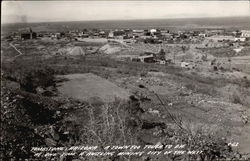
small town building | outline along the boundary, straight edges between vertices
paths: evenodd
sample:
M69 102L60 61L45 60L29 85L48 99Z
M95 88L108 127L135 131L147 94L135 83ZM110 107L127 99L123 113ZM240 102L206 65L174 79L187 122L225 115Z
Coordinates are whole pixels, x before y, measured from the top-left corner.
M114 36L124 36L125 34L126 33L122 30L117 30L113 32Z
M139 62L144 62L151 63L155 62L154 59L154 55L152 54L148 55L139 56L138 59L141 61Z
M139 37L144 35L144 30L133 30L133 33L134 37Z
M152 34L156 33L158 31L155 29L151 29L150 32Z
M144 30L133 30L133 33L144 33Z
M238 53L243 49L245 48L241 46L242 47L239 47L235 49L232 49L237 53Z
M109 31L108 38L114 38L114 32L112 30L110 33Z
M241 42L247 41L246 40L246 38L244 37L236 37L234 41L238 42L236 41Z
M241 33L241 37L248 38L250 38L250 30L242 30Z
M201 33L197 35L200 37L204 37L208 36L204 33Z
M207 39L209 39L220 42L221 41L235 41L235 37L233 36L229 36L217 35L213 35L215 36L207 37Z
M225 33L225 29L211 29L209 30L209 29L204 32L209 36L216 35L221 35L221 34Z
M107 36L106 32L104 31L100 31L99 33L100 37L104 37L103 38Z
M21 40L34 39L38 38L37 37L37 33L33 32L31 28L28 29L30 30L23 31L21 34Z
M82 38L88 38L89 36L89 34L88 33L84 33L83 35L82 33Z

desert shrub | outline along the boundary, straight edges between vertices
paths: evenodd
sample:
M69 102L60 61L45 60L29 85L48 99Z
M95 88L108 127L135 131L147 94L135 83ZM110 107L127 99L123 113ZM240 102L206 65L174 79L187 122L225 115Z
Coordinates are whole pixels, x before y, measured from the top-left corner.
M199 74L192 74L181 72L176 72L173 76L173 78L171 79L181 80L185 82L195 82L195 84L199 85L199 87L205 86L203 87L205 88L211 86L211 87L216 88L220 88L226 86L227 84L238 85L242 87L247 88L250 86L250 80L246 78L234 79L228 79L224 77L213 78L209 77L200 76Z
M42 137L34 133L34 130L28 127L20 126L19 125L13 126L8 125L4 123L1 125L1 129L2 135L0 136L4 139L1 142L1 159L6 160L18 160L31 159L33 156L33 152L32 154L31 149L32 147L44 145Z
M196 85L193 83L189 83L185 84L185 87L190 90L195 90L196 89Z
M35 127L48 124L56 121L55 115L55 111L49 107L49 102L53 102L56 107L55 101L48 101L48 99L43 100L39 95L39 97L34 94L32 94L18 90L15 91L7 89L3 86L1 93L1 110L1 128L0 126L1 134L1 159L6 160L21 160L30 159L34 156L31 150L32 147L41 146L45 146L44 138L35 131Z
M140 71L141 70L137 70L137 69L133 67L128 67L124 66L122 67L118 69L117 68L117 73L120 74L128 75L133 76L139 75Z
M3 67L2 69L4 73L4 78L20 83L21 88L22 88L27 91L32 92L34 93L36 88L39 86L45 88L49 86L53 86L54 84L54 77L55 71L51 68L49 67L48 62L45 62L40 59L42 58L32 59L28 59L23 57L19 58L20 57L13 62L5 62L3 63Z
M217 136L206 133L204 131L200 130L196 131L195 133L191 133L191 131L182 130L182 129L178 130L174 129L175 130L168 129L168 131L170 131L174 133L174 138L176 139L170 139L173 137L167 138L166 139L166 145L170 144L174 145L179 144L184 144L186 145L185 150L189 151L190 150L194 150L201 151L201 153L194 155L185 154L183 155L169 155L170 160L197 160L201 161L224 160L230 160L239 159L242 157L239 155L235 155L240 153L235 152L228 144L225 139L217 137ZM177 141L175 140L179 140L179 142Z
M206 84L202 83L198 83L190 82L191 83L186 83L185 86L187 89L194 91L192 92L200 93L212 96L216 96L214 95L218 93L217 92L216 88L211 85Z
M230 99L232 103L239 104L243 105L248 106L250 105L250 93L247 88L239 86L238 87L233 89L230 91L229 92L229 99Z
M238 92L233 92L231 96L231 99L233 103L238 104L242 104L242 102Z
M89 115L91 119L89 120L93 121L90 123L92 126L91 130L93 130L95 134L96 133L99 139L99 143L101 143L101 145L110 145L114 144L119 145L124 145L131 143L131 141L135 144L136 144L136 140L135 133L131 132L136 129L135 128L131 126L130 121L135 119L133 115L133 114L130 113L129 109L130 107L121 103L117 102L118 103L109 104L105 104L101 106L101 111L98 116L94 116L94 113L90 111L94 109L90 107ZM102 122L97 121L100 119ZM90 132L90 136L93 135Z
M154 72L158 72L160 71L156 68L152 68L148 71Z
M147 74L148 72L144 70L142 72L141 70L140 76L143 77L147 76Z
M3 117L4 124L1 128L4 140L1 144L5 150L3 155L5 159L30 159L34 156L30 151L31 147L36 146L48 146L45 140L51 139L58 146L89 145L97 145L101 147L108 145L145 145L140 140L140 134L143 129L142 125L146 120L141 119L143 111L139 100L135 97L131 97L129 102L122 102L118 100L112 103L105 103L101 102L94 104L90 104L73 100L67 101L60 105L55 105L50 103L49 98L45 98L26 92L27 93L12 94L12 92L8 92L4 96L3 106L8 105L8 108L1 109L1 113L9 114ZM207 135L202 131L194 133L190 132L186 129L180 129L173 126L163 126L158 127L162 129L162 136L166 138L162 143L163 145L174 144L186 144L189 149L203 150L202 154L196 155L167 156L173 160L185 159L188 160L212 160L225 159L233 157L233 152L224 140L218 139L214 136ZM63 110L66 113L64 118L53 119L55 114L55 106L59 111L61 106L68 106ZM43 123L38 118L44 118L48 117ZM38 109L32 112L30 111L32 107ZM117 157L117 159L122 160L122 157ZM2 111L3 110L10 110L10 112ZM10 102L12 102L10 107ZM52 127L52 132L50 127Z
M207 85L203 85L199 86L197 89L196 87L196 92L206 94L211 96L215 96L217 93L217 91L215 87Z
M240 82L239 80L241 86L246 88L250 88L250 80L246 77L248 76L243 76L245 77L241 78Z
M211 48L203 49L204 51L209 53L216 57L223 57L228 56L232 57L230 56L235 56L236 52L231 48L227 47L221 47L217 48Z
M52 69L48 68L44 68L40 69L37 69L25 72L22 76L20 82L21 88L29 92L35 92L37 87L41 87L45 88L50 86L54 86L55 85L54 76L54 71Z
M106 61L101 61L101 66L106 67L110 66L108 65L110 64Z

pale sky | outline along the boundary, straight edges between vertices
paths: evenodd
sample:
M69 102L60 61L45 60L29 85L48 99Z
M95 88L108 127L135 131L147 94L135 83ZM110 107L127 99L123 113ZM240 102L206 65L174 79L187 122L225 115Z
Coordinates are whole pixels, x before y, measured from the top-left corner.
M158 18L156 19L181 18L208 17L223 17L250 16L250 1L2 1L2 23L11 22L20 22L18 21L28 22L61 21L71 21L94 20L115 20L138 19L151 19Z

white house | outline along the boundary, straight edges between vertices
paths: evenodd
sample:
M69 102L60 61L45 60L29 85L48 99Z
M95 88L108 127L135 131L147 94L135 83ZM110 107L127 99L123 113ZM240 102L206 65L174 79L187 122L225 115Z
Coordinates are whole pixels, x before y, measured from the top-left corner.
M150 33L152 33L152 34L157 32L157 30L156 29L152 29L151 28Z
M247 40L246 39L245 37L239 37L238 39L238 37L233 40L235 41L239 41L243 42Z
M114 38L114 32L112 30L110 33L109 31L108 38Z

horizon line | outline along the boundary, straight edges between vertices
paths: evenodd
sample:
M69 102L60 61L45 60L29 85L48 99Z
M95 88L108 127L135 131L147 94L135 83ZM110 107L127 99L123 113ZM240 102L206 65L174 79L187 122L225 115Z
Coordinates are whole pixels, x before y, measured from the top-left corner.
M66 22L88 22L105 21L135 21L152 20L166 20L183 19L208 19L225 18L250 18L250 14L249 16L230 16L214 17L184 17L168 18L153 18L137 19L107 19L91 20L80 20L66 21L68 20L64 21L59 20L51 21L45 21L29 22L18 22L2 23L1 21L1 25L8 25L15 24L36 23L58 23L63 22L61 23Z

